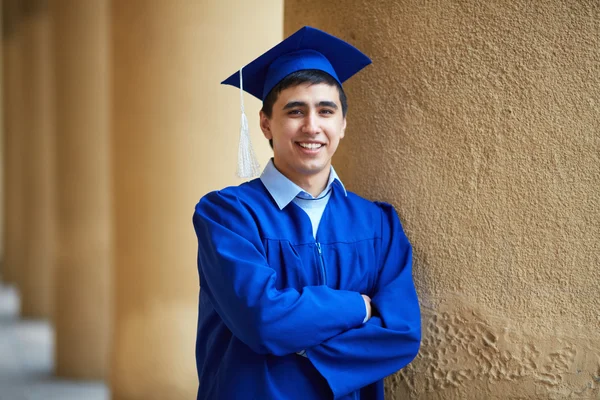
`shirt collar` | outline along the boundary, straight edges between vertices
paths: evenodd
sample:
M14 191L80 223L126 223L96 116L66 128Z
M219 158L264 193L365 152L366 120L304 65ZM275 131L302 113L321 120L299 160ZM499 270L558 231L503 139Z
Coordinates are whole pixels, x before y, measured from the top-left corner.
M314 197L305 191L282 174L275 166L271 158L262 173L260 179L281 210L289 204L295 197L299 196L306 199L314 199ZM328 182L325 189L317 198L328 192L334 182L338 182L347 197L346 189L332 166L331 167Z

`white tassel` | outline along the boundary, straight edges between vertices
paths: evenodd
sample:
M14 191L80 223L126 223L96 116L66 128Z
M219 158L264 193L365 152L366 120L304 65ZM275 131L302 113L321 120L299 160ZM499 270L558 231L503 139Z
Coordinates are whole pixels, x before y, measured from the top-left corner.
M260 166L258 162L251 143L249 132L248 121L244 110L243 91L243 85L242 68L240 71L240 91L241 113L241 118L240 137L238 153L238 163L237 176L244 179L252 178L259 175L260 171Z

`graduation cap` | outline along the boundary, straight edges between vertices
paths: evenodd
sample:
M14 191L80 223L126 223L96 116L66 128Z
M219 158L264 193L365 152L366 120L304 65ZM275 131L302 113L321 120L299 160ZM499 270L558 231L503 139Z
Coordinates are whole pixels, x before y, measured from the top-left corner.
M248 132L248 123L244 111L243 90L262 101L276 85L288 75L297 71L311 69L319 70L327 73L333 77L340 85L372 62L368 57L350 44L336 37L315 28L305 26L245 66L221 83L240 88L240 96L242 116L238 162L238 177L249 178L258 175L260 169L252 148Z

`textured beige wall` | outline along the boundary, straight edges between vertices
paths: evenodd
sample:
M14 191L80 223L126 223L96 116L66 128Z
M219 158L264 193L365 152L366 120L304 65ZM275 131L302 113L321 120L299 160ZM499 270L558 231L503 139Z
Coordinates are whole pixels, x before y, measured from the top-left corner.
M198 277L196 265L197 246L192 225L193 207L205 192L240 182L235 178L240 119L239 92L230 87L221 86L220 82L255 56L282 39L282 1L278 0L250 3L232 0L178 1L112 0L112 65L113 160L115 212L115 320L111 370L111 391L114 400L173 400L194 398L198 384L194 356L197 316ZM261 138L257 117L260 103L247 97L247 110L257 151L264 166L270 152L267 141Z
M436 2L406 1L343 1L332 13L324 12L321 0L286 1L285 10L285 34L289 34L305 23L322 28L352 42L372 57L375 63L346 85L350 108L347 135L334 163L349 188L365 196L389 201L396 206L415 249L415 277L423 309L423 347L415 363L386 382L389 398L442 399L600 399L600 91L600 4L595 1L458 1Z

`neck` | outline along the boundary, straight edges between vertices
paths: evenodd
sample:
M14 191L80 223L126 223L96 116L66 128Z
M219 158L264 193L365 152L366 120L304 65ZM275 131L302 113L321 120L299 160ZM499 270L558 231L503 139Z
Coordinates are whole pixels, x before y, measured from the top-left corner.
M312 196L316 197L325 190L329 178L331 167L330 165L315 174L301 174L297 173L295 174L280 167L274 160L274 164L278 171L280 172L290 180Z

